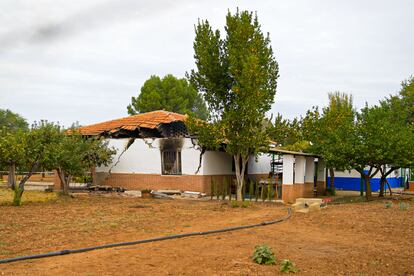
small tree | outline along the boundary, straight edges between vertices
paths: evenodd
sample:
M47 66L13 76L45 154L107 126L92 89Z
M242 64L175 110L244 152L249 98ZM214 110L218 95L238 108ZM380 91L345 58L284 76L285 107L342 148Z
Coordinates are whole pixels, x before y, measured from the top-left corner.
M196 36L194 42L195 59L197 70L192 70L189 76L192 84L202 93L208 104L210 115L207 123L189 119L188 125L191 132L196 133L202 146L209 149L221 147L234 158L237 183L237 199L242 201L242 193L247 162L250 155L256 155L264 148L268 148L269 142L269 133L266 125L265 114L270 108L276 92L278 73L278 65L274 57L270 42L269 35L263 35L256 15L247 11L237 11L234 15L228 12L225 25L226 37L222 39L219 30L213 31L208 21L199 21L195 29Z
M3 140L3 143L8 143L7 140L14 139L13 136L10 136L6 133L11 132L20 132L28 129L28 125L26 119L21 116L20 115L9 110L0 109L0 129L2 133L3 138L8 137L6 140ZM7 155L10 161L6 162L2 165L0 165L0 170L4 170L8 169L9 172L8 177L8 187L10 188L14 187L15 182L15 178L16 164L17 156L10 159L10 156L8 156L9 151L4 153L3 160ZM15 144L14 142L10 144Z
M115 150L108 147L108 143L98 138L91 138L83 137L73 129L69 132L62 132L59 143L55 149L54 147L54 155L53 166L56 170L60 180L62 193L66 196L69 192L69 185L74 175L75 176L83 176L89 172L93 166L108 165L112 160L112 156L115 152Z
M179 79L172 75L167 75L161 79L159 76L151 76L144 84L138 97L132 97L132 103L127 107L129 115L157 110L165 110L185 114L192 114L198 118L203 119L207 119L207 111L205 103L201 95L188 83L186 79Z
M307 112L306 116L302 119L302 123L304 135L311 143L309 151L320 155L325 161L330 173L330 183L331 189L335 189L334 183L335 169L343 170L352 168L353 164L354 148L354 141L355 115L356 113L353 107L353 103L352 96L338 92L328 93L329 101L329 105L323 109L321 114L316 106Z
M59 126L42 120L39 124L36 123L32 125L31 129L27 131L23 131L25 130L4 133L3 131L0 143L1 162L6 162L25 169L26 172L21 180L13 185L14 194L13 205L17 206L21 204L21 200L24 190L25 184L35 171L41 168L46 168L50 167L52 160L51 149L57 145L59 140L59 134L60 130Z

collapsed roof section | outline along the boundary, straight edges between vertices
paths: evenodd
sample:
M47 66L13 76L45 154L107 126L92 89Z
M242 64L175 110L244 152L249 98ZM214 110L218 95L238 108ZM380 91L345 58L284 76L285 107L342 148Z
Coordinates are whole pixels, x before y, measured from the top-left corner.
M100 136L114 138L152 138L175 137L184 137L188 136L188 133L184 123L188 115L184 115L162 110L157 111L149 112L118 119L81 127L79 128L80 134L87 136Z

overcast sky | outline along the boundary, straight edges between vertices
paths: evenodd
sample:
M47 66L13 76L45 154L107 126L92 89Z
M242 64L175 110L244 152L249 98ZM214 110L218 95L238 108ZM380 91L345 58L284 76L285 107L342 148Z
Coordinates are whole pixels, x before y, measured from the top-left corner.
M327 101L327 92L337 90L352 93L357 107L362 107L366 101L373 105L380 99L399 90L400 82L414 73L414 38L413 34L414 18L414 1L361 1L309 1L222 1L153 1L39 0L34 1L2 0L0 4L0 108L8 108L26 117L30 122L41 119L59 122L67 126L76 121L84 125L125 116L132 96L137 96L144 81L152 75L163 76L170 73L183 78L186 72L194 68L193 52L194 26L198 19L208 19L215 28L223 29L227 10L234 12L237 8L257 11L263 32L269 32L280 70L276 100L271 112L279 112L290 118L303 114L313 105L324 105Z

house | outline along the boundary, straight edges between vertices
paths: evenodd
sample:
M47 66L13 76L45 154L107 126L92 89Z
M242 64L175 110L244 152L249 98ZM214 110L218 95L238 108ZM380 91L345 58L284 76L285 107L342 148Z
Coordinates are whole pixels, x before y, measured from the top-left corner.
M197 138L189 135L184 122L187 116L167 111L159 110L82 127L79 129L82 135L103 137L109 141L109 146L117 148L117 153L109 166L95 168L93 175L94 183L100 185L107 185L132 189L174 189L203 192L209 194L213 182L221 183L225 178L229 181L235 177L233 157L222 151L207 151L201 156L201 148L197 142ZM248 178L256 180L267 179L272 168L272 161L276 154L283 154L283 182L282 197L285 201L292 202L296 197L312 196L315 184L315 157L311 155L297 152L288 152L274 148L256 157L249 157L247 173ZM321 159L319 165L318 187L323 190L325 186L325 174Z

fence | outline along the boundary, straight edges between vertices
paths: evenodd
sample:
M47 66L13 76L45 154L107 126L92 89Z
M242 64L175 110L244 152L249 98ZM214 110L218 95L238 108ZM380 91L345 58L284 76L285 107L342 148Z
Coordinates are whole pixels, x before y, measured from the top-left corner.
M281 199L282 191L282 186L279 182L277 178L270 178L264 180L256 181L250 180L246 182L243 186L242 196L242 200L247 199L251 201L271 201ZM211 183L211 192L210 199L226 200L230 200L237 199L237 184L235 180L228 181L225 177L222 182L214 181L214 179Z

